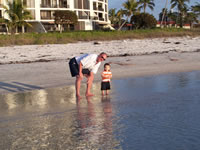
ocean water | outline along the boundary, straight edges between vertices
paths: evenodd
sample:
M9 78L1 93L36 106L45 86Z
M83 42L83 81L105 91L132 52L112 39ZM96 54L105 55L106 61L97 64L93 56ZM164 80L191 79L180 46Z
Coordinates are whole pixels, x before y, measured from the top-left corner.
M95 83L92 90L95 96L87 98L83 97L80 101L75 100L74 86L69 86L43 90L44 89L21 93L11 93L0 96L0 149L54 149L62 149L79 150L92 149L105 150L109 149L140 150L200 150L200 145L200 71L181 73L135 78L130 78L112 81L112 89L110 95L102 97L100 91L100 83ZM85 91L85 86L83 85L81 91L83 96Z

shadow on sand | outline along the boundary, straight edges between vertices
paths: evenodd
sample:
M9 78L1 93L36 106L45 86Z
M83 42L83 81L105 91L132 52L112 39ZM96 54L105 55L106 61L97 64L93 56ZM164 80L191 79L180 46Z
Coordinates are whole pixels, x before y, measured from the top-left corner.
M18 82L14 82L10 83L0 82L0 89L1 89L11 92L21 92L29 90L38 89L42 89L41 87L33 85L26 84Z

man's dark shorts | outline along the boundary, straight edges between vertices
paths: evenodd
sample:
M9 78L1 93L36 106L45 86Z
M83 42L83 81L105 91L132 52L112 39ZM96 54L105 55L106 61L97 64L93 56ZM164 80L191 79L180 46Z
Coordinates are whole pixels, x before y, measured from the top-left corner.
M76 77L74 76L79 75L79 66L75 58L75 57L71 59L70 58L69 65L72 78L73 77ZM85 75L90 75L90 71L87 69L82 69L82 73Z
M101 90L110 90L110 82L101 82Z

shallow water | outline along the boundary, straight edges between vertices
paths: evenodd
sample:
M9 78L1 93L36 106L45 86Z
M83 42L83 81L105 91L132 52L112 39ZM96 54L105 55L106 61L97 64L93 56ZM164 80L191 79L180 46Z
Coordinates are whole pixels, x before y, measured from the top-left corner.
M199 118L200 110L200 71L195 72L181 73L146 77L117 80L112 81L112 90L111 95L103 98L100 94L100 84L94 84L93 91L97 96L90 98L84 98L77 102L74 95L74 86L65 87L43 90L36 90L24 93L12 93L4 95L0 95L0 149L70 149L74 150L79 149L108 149L153 150L200 150L200 116ZM82 87L82 95L84 95L85 86Z

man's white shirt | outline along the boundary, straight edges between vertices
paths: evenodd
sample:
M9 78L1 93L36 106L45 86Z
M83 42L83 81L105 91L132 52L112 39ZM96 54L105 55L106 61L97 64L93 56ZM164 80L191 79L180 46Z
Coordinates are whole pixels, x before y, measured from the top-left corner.
M96 74L101 63L102 62L98 62L97 64L97 59L98 55L96 54L83 54L83 55L75 57L78 64L80 64L80 62L82 63L83 67L83 69L88 69L95 74Z

